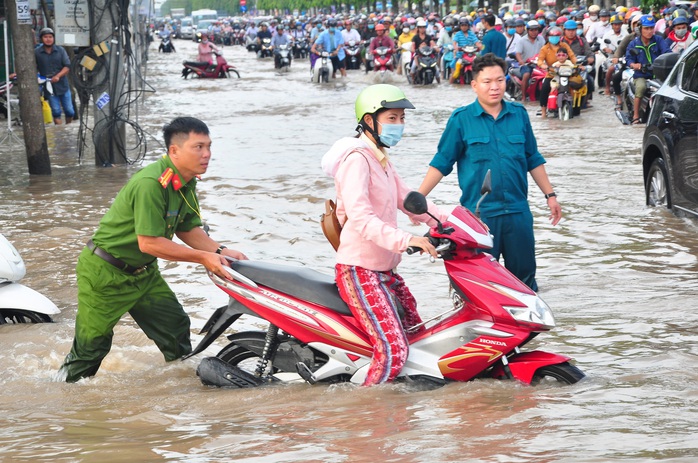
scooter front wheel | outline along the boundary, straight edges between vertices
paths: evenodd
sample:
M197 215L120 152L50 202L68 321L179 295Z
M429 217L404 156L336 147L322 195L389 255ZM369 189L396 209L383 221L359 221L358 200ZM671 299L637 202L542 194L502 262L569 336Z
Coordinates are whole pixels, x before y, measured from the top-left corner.
M25 310L9 309L0 310L0 325L5 324L15 324L38 323L49 323L53 320L47 315L35 312Z
M530 384L535 385L542 385L554 383L573 384L585 377L584 373L574 365L573 365L566 362L558 364L550 365L537 369Z

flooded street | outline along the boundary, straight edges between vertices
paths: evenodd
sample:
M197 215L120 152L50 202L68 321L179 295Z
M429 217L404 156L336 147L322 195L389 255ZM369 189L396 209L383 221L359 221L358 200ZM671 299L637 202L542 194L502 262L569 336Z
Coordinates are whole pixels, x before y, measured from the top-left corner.
M53 176L29 178L23 149L3 145L0 167L0 231L20 250L28 269L23 283L45 294L62 309L52 325L0 326L3 404L0 420L0 461L103 462L115 461L240 462L248 463L381 462L429 463L440 462L695 462L698 455L698 222L645 206L640 151L643 129L619 125L609 102L596 97L593 108L567 122L535 118L535 104L527 107L565 218L557 227L549 225L545 199L532 181L530 200L535 219L540 293L555 313L558 328L535 339L535 348L570 355L588 378L570 387L534 387L490 380L450 384L434 391L414 391L393 383L376 387L290 385L246 390L220 390L203 387L194 373L199 360L224 346L219 343L193 359L168 364L129 316L116 325L113 347L95 378L68 385L53 379L71 345L77 306L75 268L78 255L121 186L139 167L96 168L92 158L78 164L76 144L77 124L47 128ZM195 58L194 42L176 41L177 54L161 55L152 44L147 81L157 92L146 96L139 123L148 135L147 164L163 154L161 127L176 116L191 115L208 123L213 141L213 160L198 187L202 214L216 239L256 260L294 263L332 274L335 258L318 225L324 199L334 197L333 182L320 170L320 158L338 137L354 135L354 98L373 78L355 70L323 87L310 83L307 63L295 62L289 75L276 75L271 60L260 61L241 47L226 47L223 54L240 70L241 80L181 80L181 60ZM418 188L452 110L475 99L472 89L445 85L410 89L398 75L394 80L418 109L408 112L404 139L391 153L392 162L408 184ZM192 318L192 343L200 341L198 332L214 309L226 303L228 297L211 283L201 266L160 261L161 271ZM399 270L417 298L423 318L436 315L448 305L448 284L442 263L406 255ZM439 205L455 205L459 194L455 174L444 179L431 196ZM417 235L427 231L401 218L401 226ZM247 326L263 327L251 319Z

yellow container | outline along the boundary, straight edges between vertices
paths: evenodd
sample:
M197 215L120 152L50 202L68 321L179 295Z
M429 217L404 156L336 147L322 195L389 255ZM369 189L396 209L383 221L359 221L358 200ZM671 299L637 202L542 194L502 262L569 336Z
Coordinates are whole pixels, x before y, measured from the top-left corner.
M53 122L53 118L50 106L47 100L42 97L41 96L42 108L44 122L45 124L49 124Z

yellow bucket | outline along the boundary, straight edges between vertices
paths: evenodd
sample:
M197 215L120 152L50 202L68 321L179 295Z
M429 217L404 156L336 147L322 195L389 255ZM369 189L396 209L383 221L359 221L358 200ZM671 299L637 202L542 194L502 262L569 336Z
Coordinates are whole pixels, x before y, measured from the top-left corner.
M50 106L47 100L42 97L41 96L42 108L44 122L45 124L49 124L53 122L53 118Z

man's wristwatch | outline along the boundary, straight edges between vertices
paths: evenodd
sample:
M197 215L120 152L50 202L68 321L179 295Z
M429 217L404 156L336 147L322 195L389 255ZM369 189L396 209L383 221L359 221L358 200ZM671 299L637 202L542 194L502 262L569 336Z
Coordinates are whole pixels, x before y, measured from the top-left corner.
M544 195L545 199L548 199L552 197L556 197L557 196L555 192L552 192Z
M227 248L226 246L222 245L220 245L216 251L215 252L215 253L220 254L221 254L222 250Z

